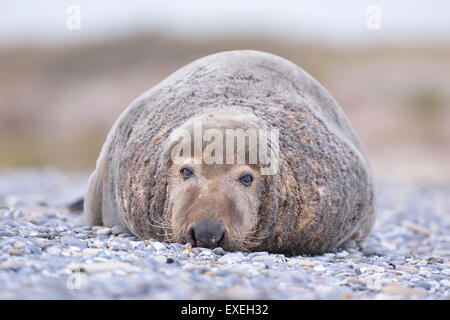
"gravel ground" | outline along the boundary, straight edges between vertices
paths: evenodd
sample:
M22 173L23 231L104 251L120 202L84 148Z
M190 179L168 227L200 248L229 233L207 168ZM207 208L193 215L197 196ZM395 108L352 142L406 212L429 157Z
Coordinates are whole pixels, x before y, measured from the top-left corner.
M224 299L450 299L450 186L427 184L422 185L378 183L378 219L373 234L360 246L350 241L342 247L324 255L287 257L278 254L234 252L225 252L221 249L192 248L188 245L170 244L150 240L141 241L121 228L87 227L82 224L81 217L58 207L82 195L87 179L86 175L64 175L51 170L23 170L19 171L2 170L0 176L0 299Z

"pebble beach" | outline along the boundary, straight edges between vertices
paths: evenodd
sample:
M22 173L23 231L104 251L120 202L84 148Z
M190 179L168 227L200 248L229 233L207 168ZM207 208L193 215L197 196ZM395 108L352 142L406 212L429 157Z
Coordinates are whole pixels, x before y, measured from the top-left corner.
M0 170L0 299L311 299L450 299L450 185L424 183L418 184L381 181L377 183L378 218L371 236L361 244L350 241L328 253L316 256L296 256L292 257L264 252L228 252L221 249L192 248L189 244L185 245L138 239L122 227L92 227L84 225L81 214L71 212L63 207L83 195L88 176L81 174L65 174L49 169L41 170Z

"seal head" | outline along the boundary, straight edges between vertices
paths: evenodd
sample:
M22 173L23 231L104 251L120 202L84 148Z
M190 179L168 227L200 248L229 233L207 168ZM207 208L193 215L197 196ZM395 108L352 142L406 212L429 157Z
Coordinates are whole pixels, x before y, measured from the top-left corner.
M212 248L219 246L229 250L248 250L259 243L264 236L257 233L258 215L263 196L262 186L264 175L271 167L275 170L278 150L272 150L276 144L266 136L261 136L261 122L252 114L233 112L229 110L207 112L188 121L171 134L166 154L170 153L172 161L168 174L168 217L173 240L183 242L189 241L192 245ZM264 150L274 151L262 155L257 152L262 142L266 143Z

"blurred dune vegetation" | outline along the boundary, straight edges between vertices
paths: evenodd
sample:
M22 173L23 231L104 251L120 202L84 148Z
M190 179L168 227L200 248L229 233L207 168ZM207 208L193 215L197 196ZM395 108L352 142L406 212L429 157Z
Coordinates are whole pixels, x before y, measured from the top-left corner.
M401 177L424 179L450 179L450 45L412 45L402 44L371 47L332 47L308 42L247 37L237 38L173 38L155 34L138 34L108 41L65 46L24 46L0 49L0 167L23 166L53 166L66 170L92 170L108 131L119 114L139 95L184 65L207 54L234 49L252 49L270 52L291 60L308 72L327 88L345 111L362 141L373 165L375 176L380 178Z

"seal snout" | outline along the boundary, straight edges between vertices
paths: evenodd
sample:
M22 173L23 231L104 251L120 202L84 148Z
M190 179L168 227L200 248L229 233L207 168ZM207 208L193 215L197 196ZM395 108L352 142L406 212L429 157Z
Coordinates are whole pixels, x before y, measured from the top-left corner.
M195 247L204 247L212 249L224 245L226 234L226 230L222 222L215 222L208 220L204 220L193 225L189 230L187 234L187 240Z

